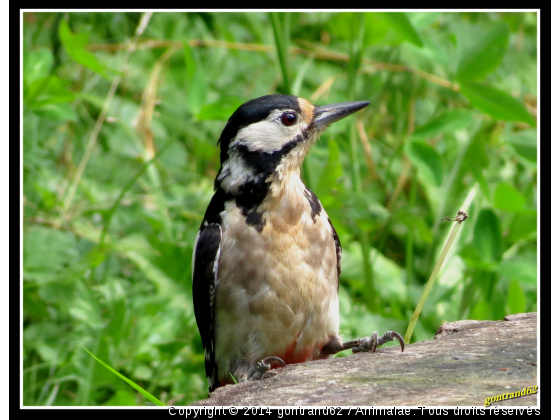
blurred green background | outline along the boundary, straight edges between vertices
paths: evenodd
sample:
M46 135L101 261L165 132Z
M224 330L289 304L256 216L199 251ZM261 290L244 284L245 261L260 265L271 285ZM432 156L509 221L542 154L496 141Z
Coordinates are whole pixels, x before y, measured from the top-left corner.
M507 314L537 310L537 139L536 130L537 74L537 13L43 13L32 12L23 16L24 207L23 350L24 405L144 405L152 403L90 357L82 346L167 404L187 404L207 396L203 350L193 315L191 289L191 247L212 192L213 180L220 166L217 139L228 117L244 101L270 93L292 93L319 105L352 100L372 101L365 110L330 127L309 155L302 171L305 183L318 194L340 236L343 248L340 294L341 334L347 339L393 330L403 333L453 224L439 220L462 209L469 213L420 318L412 341L431 339L441 323L461 319L498 320Z

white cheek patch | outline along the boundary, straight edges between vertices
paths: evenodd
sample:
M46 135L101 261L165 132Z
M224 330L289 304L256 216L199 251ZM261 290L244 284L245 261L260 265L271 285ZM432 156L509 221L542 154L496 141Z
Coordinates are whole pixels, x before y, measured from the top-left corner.
M280 121L280 117L286 111L280 110L276 110L271 113L267 119L250 125L240 130L234 140L230 145L230 149L240 145L246 146L249 151L256 151L270 153L281 150L284 145L298 136L302 132L303 126L301 120L292 126L285 126Z

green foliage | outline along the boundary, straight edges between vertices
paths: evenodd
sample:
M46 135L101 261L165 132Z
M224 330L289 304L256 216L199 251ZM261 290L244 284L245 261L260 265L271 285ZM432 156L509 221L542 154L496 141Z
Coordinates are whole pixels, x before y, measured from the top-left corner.
M479 41L472 45L470 49L464 52L459 63L456 78L459 81L464 81L478 79L488 74L497 68L501 62L506 51L509 37L507 24L501 22L491 26L486 34L478 36Z
M302 173L306 184L317 193L339 234L343 248L340 294L341 334L348 338L405 329L452 226L439 220L464 209L470 216L462 225L419 319L411 341L430 339L441 323L461 319L499 319L510 313L537 310L537 167L536 92L537 14L531 13L154 13L135 37L142 13L24 13L23 46L23 108L24 116L23 383L25 405L144 405L154 403L86 353L82 345L106 365L165 404L186 405L207 395L202 344L194 321L191 290L191 258L193 241L212 192L213 180L220 165L216 141L230 114L245 100L271 93L290 91L319 105L352 100L372 101L363 111L330 127L306 159Z
M397 13L393 12L384 12L380 14L384 16L394 30L407 41L414 45L418 47L423 47L422 41L419 35L410 22L406 14L398 12Z
M470 102L478 109L498 120L511 121L517 121L524 122L532 126L536 126L536 122L523 105L506 93L489 85L472 82L465 82L461 84L461 91Z

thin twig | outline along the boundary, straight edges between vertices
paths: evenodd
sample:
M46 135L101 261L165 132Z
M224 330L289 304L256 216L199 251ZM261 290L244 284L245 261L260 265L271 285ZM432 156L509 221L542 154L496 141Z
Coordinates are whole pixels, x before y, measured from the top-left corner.
M157 87L160 73L163 66L178 49L172 47L165 52L157 61L151 73L142 97L142 104L138 116L135 120L139 134L143 139L145 153L144 160L151 160L155 155L155 150L153 134L151 127L152 120L156 103ZM162 215L163 232L166 240L171 240L172 234L172 229L167 206L162 202L161 187L161 180L156 168L152 166L148 173L153 185L158 186L158 191L153 195L158 203L157 206Z
M360 73L369 73L379 71L408 72L445 88L458 92L461 89L459 85L443 78L409 66L401 64L387 63L381 63L368 58L362 58L362 65ZM245 43L231 42L216 40L206 40L194 39L187 41L190 47L196 47L224 48L238 50L269 53L276 51L275 47L268 45ZM133 50L139 50L159 48L168 48L172 47L181 48L184 42L179 41L170 41L148 40L131 46L128 44L106 44L90 45L86 48L91 51L101 51L114 52L130 48ZM289 53L295 55L311 56L313 55L315 59L331 61L343 61L347 62L350 58L347 54L331 51L319 45L314 44L308 41L298 40L299 43L309 48L292 47L288 49ZM527 108L532 115L536 116L537 112L533 106L524 102Z
M202 40L194 39L186 42L192 47L217 47L240 50L263 52L274 52L275 48L268 45L230 42L217 40ZM148 40L136 44L133 46L133 50L140 50L160 48L180 48L184 45L182 41L168 41ZM101 51L114 52L129 48L128 44L100 44L96 45L90 45L86 48L91 51Z
M314 103L326 92L328 97L328 92L336 79L334 76L329 76L310 97L311 102Z
M365 152L366 164L368 168L369 174L369 180L376 181L377 177L374 160L373 159L373 155L370 143L369 143L363 122L361 119L358 119L357 122L358 133Z
M151 73L147 84L142 96L142 104L138 116L133 123L133 125L137 125L137 129L144 139L144 142L147 153L147 159L152 159L155 153L153 145L153 136L150 128L154 112L156 100L157 88L157 84L161 70L166 61L179 49L172 47L163 54L157 61Z
M444 87L455 91L459 91L459 86L449 81L421 70L412 68L403 64L382 63L366 58L362 58L362 65L368 66L361 69L368 73L373 71L386 70L398 72L409 72ZM277 49L274 46L258 44L230 42L217 40L204 40L194 39L186 42L192 47L214 47L259 52L273 52ZM288 49L289 54L309 56L312 55L318 60L341 61L349 61L349 55L342 53L327 50L310 42L304 42L312 49L306 49L298 47L292 47ZM137 50L174 47L181 48L184 42L179 41L165 41L150 40L132 45L133 50ZM129 44L102 44L98 45L89 45L87 50L94 51L103 51L114 52L129 48Z

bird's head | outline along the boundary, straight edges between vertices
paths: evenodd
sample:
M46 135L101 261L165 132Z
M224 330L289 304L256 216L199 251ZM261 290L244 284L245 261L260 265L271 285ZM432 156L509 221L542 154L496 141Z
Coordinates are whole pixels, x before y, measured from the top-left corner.
M273 177L281 179L289 172L298 171L308 151L315 143L320 132L330 124L352 114L368 105L368 101L346 102L323 106L315 106L305 99L294 96L274 94L260 97L249 101L240 106L229 119L219 139L221 167L216 179L216 187L220 187L230 194L236 194L243 191L251 192L254 185L272 182Z

